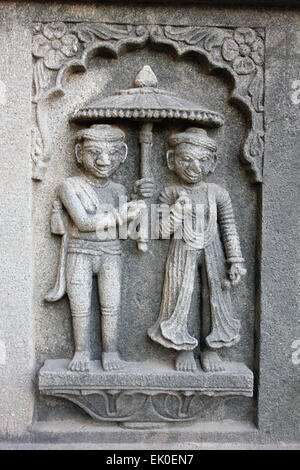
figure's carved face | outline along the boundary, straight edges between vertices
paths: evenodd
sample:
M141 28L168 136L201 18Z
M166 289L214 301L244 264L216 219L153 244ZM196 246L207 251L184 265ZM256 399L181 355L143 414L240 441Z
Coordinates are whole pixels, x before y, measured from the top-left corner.
M98 178L106 178L112 175L117 170L121 163L125 161L127 154L127 148L126 144L120 141L109 142L105 141L93 141L85 139L83 143L82 149L81 162L85 170L89 173Z
M214 152L200 145L196 145L188 143L181 143L176 146L174 153L173 169L181 179L189 183L195 183L199 182L210 173L214 171L216 160L216 156Z

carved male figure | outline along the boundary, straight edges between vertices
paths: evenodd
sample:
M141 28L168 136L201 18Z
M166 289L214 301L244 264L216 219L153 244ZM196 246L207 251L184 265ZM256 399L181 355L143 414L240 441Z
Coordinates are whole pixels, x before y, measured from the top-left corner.
M230 198L228 192L217 184L205 182L205 176L214 172L217 160L217 147L215 141L209 137L203 128L189 128L184 132L176 133L169 138L170 149L167 153L167 163L170 170L175 172L182 182L165 188L160 194L159 203L171 206L170 216L162 221L161 230L175 233L170 243L165 272L165 278L160 312L157 322L148 332L151 339L166 347L175 349L178 353L176 360L176 369L182 371L197 371L193 350L198 346L198 341L188 331L188 324L192 295L195 288L195 279L196 269L199 268L202 297L201 310L202 310L200 354L201 365L204 371L224 371L224 364L215 350L225 347L231 347L239 341L240 322L233 317L230 293L231 286L238 284L242 276L246 274ZM192 230L185 224L182 231L183 237L176 237L177 230L182 227L183 213L190 213L192 222L195 217L197 206L202 208L204 227ZM207 303L209 308L205 308L205 298Z
M145 208L145 203L141 200L125 202L119 207L120 196L125 196L125 187L112 181L110 177L126 159L127 149L124 132L119 127L104 125L94 125L78 132L75 150L76 159L82 171L80 175L63 180L59 188L59 198L63 207L67 212L70 220L66 245L65 277L66 281L65 289L68 295L72 316L75 347L75 354L68 368L75 371L88 370L90 357L89 344L89 325L93 276L97 276L101 318L102 348L102 363L104 370L113 370L123 368L124 362L120 359L117 349L117 323L120 306L121 279L120 244L116 226L120 227L128 221L136 220ZM64 289L56 287L56 292L52 291L47 295L46 300L55 301L64 294ZM145 188L145 180L140 180L135 183L135 197L142 195ZM62 230L53 226L52 231L62 234Z

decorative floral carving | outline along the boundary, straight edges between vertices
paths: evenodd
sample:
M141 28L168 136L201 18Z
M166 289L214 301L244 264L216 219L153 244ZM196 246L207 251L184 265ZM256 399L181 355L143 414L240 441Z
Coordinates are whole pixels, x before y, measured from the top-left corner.
M191 402L195 396L195 392L154 391L127 390L114 392L112 401L112 391L99 390L90 393L84 392L79 394L72 391L68 392L59 390L53 390L50 394L55 396L64 398L74 403L83 409L96 420L104 421L135 422L142 422L145 420L143 410L147 407L148 419L151 418L151 422L177 422L194 420L202 408L202 404L200 400L192 411L190 407Z
M255 75L248 88L248 93L251 97L252 102L254 109L258 112L262 112L263 110L263 78L262 71L258 69Z
M201 391L147 390L148 389L140 390L92 390L80 389L77 387L67 388L63 387L49 390L39 388L42 394L64 398L74 403L81 408L93 418L100 421L125 422L142 422L149 421L153 423L166 422L185 422L195 420L203 408L205 402L205 408L212 405L213 401L210 404L203 401L203 396L237 396L241 395L249 397L253 395L251 390L239 390ZM145 420L145 413L147 417Z
M79 40L85 43L92 43L95 39L106 40L117 40L128 37L128 35L133 33L134 27L130 25L124 25L126 26L118 25L114 25L98 24L94 25L86 24L79 24L75 26L74 30L78 36Z
M184 41L186 44L193 45L199 44L202 40L204 47L207 51L211 51L213 47L221 46L222 40L222 35L217 28L187 27L184 28L180 27L165 26L164 31L165 35L170 39Z
M57 70L62 66L66 59L75 56L78 50L78 38L73 34L68 33L67 26L61 22L59 23L53 23L47 24L42 27L42 33L34 36L32 48L33 55L37 58L43 59L44 64L48 69Z
M263 135L260 133L255 133L252 138L250 142L250 153L253 158L254 156L254 158L259 156L262 155L264 148L264 142Z
M155 411L161 418L169 421L176 420L188 420L193 419L196 415L201 409L201 405L195 410L190 411L190 406L192 401L196 394L195 392L184 391L186 392L170 392L158 393L152 396L151 403Z
M252 73L256 70L256 65L262 65L264 60L264 45L262 40L256 36L255 31L249 28L239 28L234 31L233 38L226 38L222 46L222 52L223 58L227 61L232 62L232 66L235 72L240 75L246 75Z

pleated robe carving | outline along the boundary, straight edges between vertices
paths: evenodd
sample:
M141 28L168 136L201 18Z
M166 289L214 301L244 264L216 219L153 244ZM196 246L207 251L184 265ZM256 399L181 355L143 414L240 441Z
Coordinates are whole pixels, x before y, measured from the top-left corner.
M235 225L231 203L228 193L222 188L214 184L201 183L207 192L207 209L208 215L204 235L203 250L194 250L186 237L180 239L172 238L169 249L166 264L164 285L160 313L156 323L147 331L150 338L165 347L177 350L192 350L197 347L199 341L188 333L188 317L190 309L193 290L198 287L195 283L196 267L201 253L207 277L210 312L210 333L205 339L206 344L212 348L231 347L239 341L240 322L233 317L232 304L229 290L226 283L228 266L225 259L221 238L222 237L228 262L243 262L237 231ZM181 191L187 188L182 186L171 186L162 191L159 199L160 203L172 205L180 195ZM193 198L192 192L186 191L191 199Z

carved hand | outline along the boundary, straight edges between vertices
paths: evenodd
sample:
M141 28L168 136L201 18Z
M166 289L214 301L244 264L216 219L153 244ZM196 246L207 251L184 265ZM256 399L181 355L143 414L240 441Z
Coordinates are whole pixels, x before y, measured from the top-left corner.
M229 272L229 278L233 286L238 284L240 281L242 276L246 275L246 269L244 268L242 263L232 263Z
M146 205L144 201L140 200L136 200L138 201L131 201L122 205L120 209L120 215L123 221L127 220L130 221L136 219L141 215L142 211L146 209Z
M153 196L154 183L152 179L144 178L141 179L136 181L133 188L133 198L138 198L140 197L149 198Z
M184 193L183 192L177 200L176 199L175 208L176 212L182 213L184 212L185 214L193 212L192 211L192 202L190 198Z

